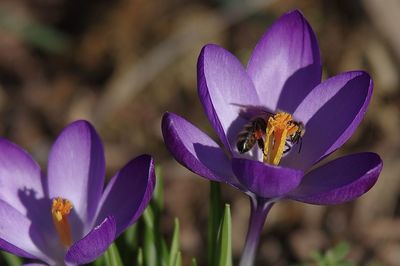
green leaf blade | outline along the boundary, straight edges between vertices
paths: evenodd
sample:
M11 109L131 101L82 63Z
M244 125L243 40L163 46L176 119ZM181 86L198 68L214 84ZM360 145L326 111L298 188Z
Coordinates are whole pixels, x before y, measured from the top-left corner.
M232 266L232 261L231 232L231 218L230 205L226 203L225 208L223 220L221 227L220 234L220 243L219 266Z
M105 262L107 266L123 266L121 258L117 247L115 243L112 243L105 253Z
M180 239L179 241L180 235L180 228L179 221L176 217L175 220L173 235L172 239L170 252L169 257L169 261L168 266L172 266L176 265L177 258L179 254L180 244Z
M144 265L143 250L142 248L139 248L137 254L136 261L136 265L138 266L142 266Z
M221 191L220 184L217 182L210 181L209 207L208 230L208 238L207 242L208 246L208 254L207 258L208 264L206 265L214 266L218 265L218 258L217 254L218 246L218 234L223 214L223 206L221 198Z
M144 242L143 249L145 265L150 266L157 266L157 251L155 241L155 233L154 214L152 209L149 205L144 212L142 218L144 222Z
M1 251L1 255L6 262L8 266L18 266L22 265L22 260L18 257L12 254L7 252Z

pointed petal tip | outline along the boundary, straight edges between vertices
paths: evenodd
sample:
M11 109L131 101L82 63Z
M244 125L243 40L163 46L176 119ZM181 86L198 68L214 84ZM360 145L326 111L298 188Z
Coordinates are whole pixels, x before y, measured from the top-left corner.
M371 90L373 86L373 81L371 76L368 71L362 70L349 70L351 71L344 72L338 75L347 75L352 77L353 79L358 77L369 81L369 84L368 89Z
M154 158L149 154L143 154L139 155L130 161L141 160L147 163L151 167L155 166L154 165Z
M72 124L80 125L78 124L85 125L91 125L91 124L88 120L82 119L78 119L73 121L68 125L74 125Z
M151 155L147 154L141 154L128 162L123 168L133 165L137 166L142 165L147 169L148 169L148 176L147 174L146 178L148 181L147 186L148 184L148 190L154 190L156 180L155 173L155 161L153 157Z
M290 10L282 15L282 17L289 17L298 18L305 19L305 18L302 12L298 9L292 9L294 10Z
M201 50L200 55L203 54L208 51L213 49L220 50L218 49L224 50L226 50L219 45L214 43L208 43L203 46Z
M81 119L77 119L79 120L75 120L68 124L63 130L61 134L65 131L75 128L80 128L92 131L93 130L95 130L94 126L87 120Z
M162 117L161 126L163 132L164 134L164 129L166 129L169 125L172 122L173 118L177 116L178 115L172 112L167 111L167 112L164 113Z
M66 135L73 134L77 131L82 132L88 132L97 134L97 133L94 127L90 122L86 120L80 119L81 120L76 120L70 123L66 126L64 128L59 135L56 141L61 137Z
M285 13L278 18L275 23L283 23L281 22L288 23L302 23L300 24L306 23L306 24L312 31L310 24L305 16L301 10L297 9L292 9L294 10L290 10Z
M223 49L223 48L216 44L211 44L211 43L203 46L199 54L197 62L197 73L199 77L203 77L202 78L198 78L198 88L200 88L200 85L205 86L201 84L201 82L205 82L204 78L204 69L206 53L210 51L219 49Z
M197 75L202 78L198 78L198 86L200 89L200 85L207 85L205 84L201 84L201 82L207 82L204 78L205 73L205 69L204 69L207 62L206 61L210 58L212 59L214 56L219 55L225 55L232 58L233 60L237 59L232 53L221 46L217 44L211 43L207 43L209 44L204 45L201 50L198 57L197 66Z
M293 9L295 10L291 10L285 13L278 18L275 23L277 24L282 23L287 23L292 24L292 23L296 25L305 23L310 27L309 23L305 16L303 14L299 9Z

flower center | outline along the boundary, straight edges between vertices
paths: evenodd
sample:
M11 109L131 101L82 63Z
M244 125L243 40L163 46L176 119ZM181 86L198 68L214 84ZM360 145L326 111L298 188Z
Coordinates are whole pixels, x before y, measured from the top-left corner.
M284 112L278 112L278 113L268 118L265 141L264 144L264 155L263 162L271 164L278 165L280 161L285 150L285 146L287 139L291 139L292 141L295 137L297 142L299 137L301 137L302 132L302 128L301 123L294 121L292 116L288 113Z
M62 244L65 246L69 247L72 243L72 239L70 227L68 220L68 216L70 212L73 207L72 203L68 200L60 197L56 197L58 198L53 199L51 213L52 211L52 214L53 222L59 235Z

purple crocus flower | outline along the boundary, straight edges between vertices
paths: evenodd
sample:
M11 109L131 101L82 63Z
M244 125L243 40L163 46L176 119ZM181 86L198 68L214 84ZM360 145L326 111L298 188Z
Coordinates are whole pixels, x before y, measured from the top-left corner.
M374 185L382 168L382 161L377 154L369 152L358 153L338 158L312 170L314 165L343 145L351 136L363 118L372 95L373 84L369 75L362 71L345 72L321 82L321 67L319 50L315 34L306 20L298 10L284 15L276 21L260 40L253 51L246 69L230 52L216 45L206 45L201 51L197 65L199 97L209 120L222 143L222 147L199 129L183 118L173 113L166 113L163 118L162 129L166 145L177 161L192 171L210 180L227 183L245 192L251 198L251 215L246 243L241 261L242 266L252 265L260 234L267 214L271 207L277 200L290 199L312 204L323 205L338 204L352 200L362 195ZM243 146L238 150L239 142L249 136L253 137L252 147L248 152L244 152L248 147ZM260 123L254 123L255 117L259 118L262 113L264 117ZM253 135L246 135L250 130L254 130Z
M0 249L4 250L19 256L41 261L49 265L77 265L87 263L99 257L118 236L130 225L138 219L149 202L155 185L154 162L150 155L142 155L128 162L111 180L104 191L105 161L102 142L94 128L87 121L76 121L65 128L57 139L50 152L47 176L42 173L38 164L23 150L14 144L4 139L0 139Z

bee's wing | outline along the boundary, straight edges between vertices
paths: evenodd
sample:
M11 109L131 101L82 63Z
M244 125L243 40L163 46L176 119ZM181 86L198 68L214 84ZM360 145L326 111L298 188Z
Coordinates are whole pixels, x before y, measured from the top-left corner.
M240 108L239 111L239 116L242 117L247 120L251 120L252 118L262 116L260 117L265 117L266 121L270 116L272 116L275 114L273 113L263 106L244 105L240 104L232 103L231 104Z

